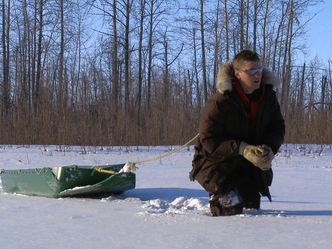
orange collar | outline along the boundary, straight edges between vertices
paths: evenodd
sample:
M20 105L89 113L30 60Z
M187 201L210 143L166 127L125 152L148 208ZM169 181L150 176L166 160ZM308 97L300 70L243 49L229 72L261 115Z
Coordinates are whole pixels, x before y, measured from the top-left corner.
M265 88L264 84L261 83L261 87L262 91L260 96L259 96L258 100L250 100L250 99L245 93L243 90L242 86L240 84L239 80L236 79L233 84L233 86L236 92L239 96L245 108L246 113L249 120L253 122L254 121L256 120L258 107L259 102L261 101L265 93Z

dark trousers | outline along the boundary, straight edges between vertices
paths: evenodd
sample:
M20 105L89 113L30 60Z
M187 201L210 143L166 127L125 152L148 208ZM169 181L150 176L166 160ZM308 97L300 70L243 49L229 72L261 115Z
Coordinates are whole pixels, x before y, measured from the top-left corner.
M215 194L222 195L235 188L238 190L243 200L245 207L258 209L260 205L260 195L271 197L267 186L271 185L272 179L272 170L263 172L241 156L238 156L231 160L219 164L212 167L205 168L198 172L195 178L210 195Z

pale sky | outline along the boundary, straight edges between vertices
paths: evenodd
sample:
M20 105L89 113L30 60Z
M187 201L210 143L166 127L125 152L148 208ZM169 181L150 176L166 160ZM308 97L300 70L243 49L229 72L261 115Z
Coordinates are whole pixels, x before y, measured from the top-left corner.
M325 3L319 4L315 8L311 8L310 14L311 13L319 12L317 16L308 24L307 41L306 43L308 48L308 56L303 55L299 55L299 60L308 59L313 59L316 55L320 58L326 63L328 59L332 60L332 0L325 0Z

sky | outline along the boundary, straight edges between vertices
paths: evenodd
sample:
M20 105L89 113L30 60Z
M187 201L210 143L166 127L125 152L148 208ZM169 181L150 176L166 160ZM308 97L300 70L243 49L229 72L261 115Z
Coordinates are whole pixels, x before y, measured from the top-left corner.
M325 0L324 3L319 4L316 6L309 9L309 14L319 13L308 23L307 40L306 42L308 50L307 48L308 55L299 55L299 59L307 59L308 56L311 59L317 56L325 62L329 59L332 59L332 0Z
M302 44L306 44L306 49L305 53L299 51L297 55L297 60L301 62L311 60L316 56L322 60L322 61L327 64L328 59L332 60L332 0L321 0L324 1L312 7L309 7L307 11L304 15L302 22L306 21L310 18L313 18L306 25L307 34L303 41L298 43Z

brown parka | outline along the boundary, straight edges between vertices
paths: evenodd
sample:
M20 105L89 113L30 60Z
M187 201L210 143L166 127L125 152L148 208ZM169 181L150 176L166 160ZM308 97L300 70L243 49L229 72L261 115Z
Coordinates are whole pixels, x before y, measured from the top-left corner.
M206 104L199 126L199 136L192 165L193 167L190 176L190 180L196 180L210 193L214 193L219 191L218 180L211 183L218 170L219 178L223 178L232 173L240 163L251 164L239 154L239 146L242 141L254 145L260 145L264 144L270 146L275 155L284 140L285 130L284 120L281 113L275 90L278 86L279 82L277 78L272 72L265 68L263 69L260 93L260 99L257 108L256 118L253 125L250 121L240 97L236 92L233 85L235 80L233 65L230 61L219 69L217 80L217 92L209 98ZM272 183L272 170L264 172L251 165L254 171L262 176L258 178L260 182L258 184L260 193L271 198L267 187Z

